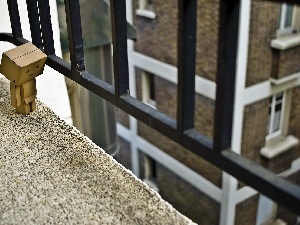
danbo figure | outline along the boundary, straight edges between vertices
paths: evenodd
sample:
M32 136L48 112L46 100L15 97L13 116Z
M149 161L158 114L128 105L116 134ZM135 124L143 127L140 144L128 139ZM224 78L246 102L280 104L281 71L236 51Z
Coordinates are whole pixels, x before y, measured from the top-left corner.
M36 105L35 101L36 97L36 82L35 77L42 74L47 57L42 51L29 42L27 43L12 49L3 53L2 58L1 64L0 71L5 77L11 81L10 85L11 97L11 104L16 108L16 112L22 114L28 114L36 109Z

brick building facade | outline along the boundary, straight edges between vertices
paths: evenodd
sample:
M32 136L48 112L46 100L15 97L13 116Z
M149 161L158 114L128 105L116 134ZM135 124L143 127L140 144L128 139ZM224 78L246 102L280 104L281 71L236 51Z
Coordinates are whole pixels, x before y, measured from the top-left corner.
M241 154L298 184L300 175L300 68L299 64L300 50L299 19L300 11L297 7L275 3L250 1L246 0L241 5L240 26L235 106L232 147L235 152ZM162 197L184 214L199 224L255 224L270 223L279 219L289 224L296 224L300 218L236 180L204 160L127 115L119 110L118 132L122 148L116 158L152 187L157 188ZM129 46L129 65L131 73L131 94L141 100L171 117L176 119L176 103L177 93L176 89L177 39L177 1L133 0L128 2L128 20L135 26L137 33L137 41ZM195 125L197 130L211 138L213 134L215 87L215 76L217 68L218 19L218 0L198 0L196 64L196 94Z

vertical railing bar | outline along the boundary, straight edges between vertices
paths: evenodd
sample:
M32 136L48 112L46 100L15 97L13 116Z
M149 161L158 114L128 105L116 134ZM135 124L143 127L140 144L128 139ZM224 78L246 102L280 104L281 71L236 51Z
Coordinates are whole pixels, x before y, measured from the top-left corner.
M40 14L41 27L43 40L44 50L47 55L50 55L55 54L54 44L52 26L51 20L50 9L49 0L38 0L38 6Z
M219 21L218 60L217 77L217 81L216 102L215 107L214 130L214 151L219 153L220 151L231 148L232 128L233 112L235 88L236 63L238 36L239 15L240 5L240 0L220 0Z
M177 58L178 70L177 102L177 129L179 133L181 133L188 129L194 128L195 94L195 69L196 35L197 13L197 0L179 0L178 5L178 17L179 21L178 30L178 54Z
M41 36L40 19L38 9L38 5L37 0L26 0L27 4L28 15L30 26L31 31L32 43L36 46L41 49L43 48L42 38Z
M15 38L18 38L23 36L22 34L22 30L21 26L20 17L19 13L17 0L7 0L7 3L10 17L11 23L12 33Z
M82 32L81 21L80 9L79 0L66 0L64 1L65 5L66 19L67 25L69 44L70 55L71 63L71 69L72 71L77 73L83 70L85 70L84 55L83 44Z
M127 33L126 10L126 0L111 0L111 5L110 3L111 11L112 31L113 53L113 60L115 91L116 96L120 96L124 94L129 94L129 80L128 63L127 40Z

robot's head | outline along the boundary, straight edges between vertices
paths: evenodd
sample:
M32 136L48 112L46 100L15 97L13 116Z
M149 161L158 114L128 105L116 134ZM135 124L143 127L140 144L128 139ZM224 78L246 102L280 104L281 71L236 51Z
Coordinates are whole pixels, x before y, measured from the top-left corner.
M16 85L20 85L28 81L33 79L42 73L43 71L47 56L47 55L37 48L31 43L27 43L22 45L3 53L1 64L0 72Z

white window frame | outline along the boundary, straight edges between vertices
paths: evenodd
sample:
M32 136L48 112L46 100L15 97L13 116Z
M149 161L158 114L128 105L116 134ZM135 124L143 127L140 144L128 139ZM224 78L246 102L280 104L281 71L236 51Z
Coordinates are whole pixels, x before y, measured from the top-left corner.
M156 85L155 84L154 80L150 81L152 80L150 79L155 79L155 75L146 71L142 71L141 77L142 83L142 101L146 104L154 108L156 108L156 102L154 97L154 99L150 96L154 95L155 97L155 86L151 88L151 84L154 85ZM154 91L154 93L150 93L153 91Z
M294 33L299 33L300 13L299 7L292 5L288 5L290 4L283 3L281 7L279 22L279 26L276 33L278 35L276 36L281 36L288 35ZM291 24L291 26L285 26L287 17L288 9L288 7L292 7Z
M287 90L289 91L284 91L275 93L271 98L270 106L269 109L270 109L269 118L267 129L266 141L270 141L278 138L279 137L287 136L288 125L290 108L291 100L291 90ZM280 116L276 120L276 113L275 109L277 104L281 104ZM282 94L282 97L279 101L275 98L280 95ZM278 125L278 130L274 131L274 127L277 123Z
M136 11L136 15L142 16L150 19L155 19L156 17L156 13L155 15L154 9L153 0L139 0L139 7Z

